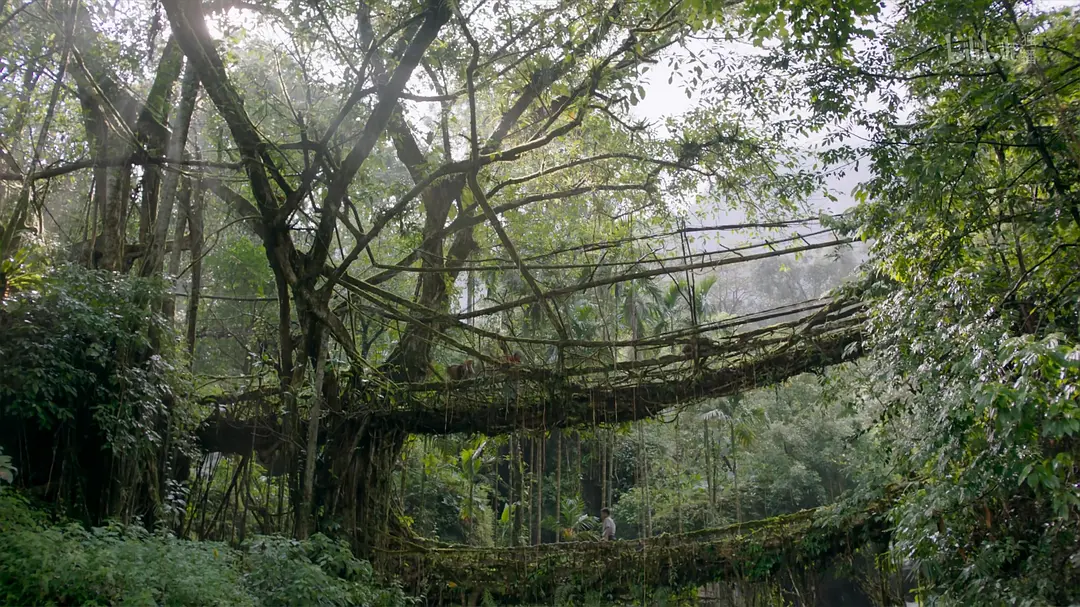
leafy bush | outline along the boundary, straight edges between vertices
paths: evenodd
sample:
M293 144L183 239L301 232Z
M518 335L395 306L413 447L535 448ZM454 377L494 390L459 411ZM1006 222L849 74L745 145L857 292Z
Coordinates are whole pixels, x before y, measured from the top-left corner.
M110 441L134 442L146 434L145 429L130 426L136 420L150 417L150 413L125 410L134 407L154 409L161 407L162 386L167 386L167 365L158 358L146 359L149 329L166 330L160 319L149 314L143 304L160 291L160 284L153 281L114 275L65 265L45 275L40 289L16 293L0 305L0 354L7 364L0 370L0 395L5 403L5 417L36 422L43 429L53 429L78 415L88 405L96 422L109 434Z
M372 605L388 607L407 603L406 597L399 587L376 588L372 567L368 562L355 558L346 543L332 540L320 533L303 542L279 537L260 537L253 542L246 556L247 572L245 576L245 584L259 605L274 606L305 605L327 607L350 605Z
M259 538L246 550L238 550L221 543L184 541L171 536L151 534L140 527L109 526L87 530L78 524L49 524L45 516L29 508L24 498L9 491L0 496L0 603L46 605L128 605L199 606L220 605L239 606L314 605L331 607L357 605L394 606L408 603L400 587L377 588L370 564L354 557L346 545L318 534L305 542L267 537Z
M87 530L77 524L48 525L40 515L30 512L20 497L7 493L0 500L0 602L7 604L53 605L58 604L100 605L120 604L153 605L257 605L241 584L239 554L223 545L209 542L185 542L171 537L155 536L138 527L106 527Z
M184 374L169 363L164 349L152 347L152 335L168 344L166 325L149 303L161 295L162 282L67 266L50 269L34 289L15 292L0 302L0 391L0 442L19 469L18 483L24 487L48 487L48 500L66 507L69 513L96 525L113 516L143 516L152 524L159 506L152 498L165 471L158 470L163 445L179 443L165 439L168 430L178 434L189 408L178 405L177 389ZM115 475L124 475L123 486L132 499L118 500L110 491Z

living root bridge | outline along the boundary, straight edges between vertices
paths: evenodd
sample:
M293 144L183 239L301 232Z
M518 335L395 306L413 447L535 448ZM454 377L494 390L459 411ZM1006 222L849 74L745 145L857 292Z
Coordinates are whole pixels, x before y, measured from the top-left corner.
M666 379L606 387L564 383L556 391L549 388L561 380L552 376L536 379L506 375L479 381L454 382L438 386L442 388L405 393L399 405L383 408L380 403L368 401L367 413L371 427L390 428L414 434L479 433L495 435L527 430L628 422L655 417L669 409L709 398L723 397L781 382L787 378L855 359L861 354L861 317L853 317L842 326L802 337L797 346L773 348L760 355L741 354L714 368L692 369L692 361L685 361L681 371L669 367ZM234 420L211 417L200 427L199 436L204 450L238 454L271 446L283 437L273 421L256 419ZM273 392L261 391L232 398L259 401L275 396ZM356 398L356 393L341 398Z
M850 360L860 355L861 325L853 323L843 329L816 335L791 348L778 348L759 356L749 356L714 369L690 370L669 373L668 379L609 387L591 387L568 385L553 391L548 391L542 383L520 379L508 395L507 380L502 380L487 388L475 384L467 389L448 389L443 392L413 393L402 407L374 413L374 421L405 429L414 434L440 434L458 432L497 435L524 429L546 429L603 423L621 423L656 417L666 410L705 399L727 396L781 382L790 377Z
M861 354L861 305L838 301L823 307L811 317L723 337L723 341L702 340L700 350L623 363L617 370L599 372L591 359L565 373L505 366L496 373L464 381L398 384L393 394L373 390L355 377L345 388L326 391L327 408L316 439L324 448L316 466L314 496L323 529L332 523L353 539L353 547L366 557L373 548L394 544L394 535L408 537L392 515L390 478L407 434L483 433L488 435L602 424L615 424L649 418L703 399L727 396L782 381L792 376L848 361ZM214 415L199 428L198 437L203 451L247 455L255 450L258 460L275 474L286 471L281 454L289 439L283 421L274 416L260 417ZM231 401L273 399L273 390L228 397Z
M807 572L821 572L835 557L852 555L859 547L888 541L887 526L880 513L884 512L886 501L878 502L853 515L825 521L828 507L716 529L638 540L549 544L520 548L485 549L465 548L413 548L381 554L383 569L394 571L418 592L424 592L431 602L466 604L489 592L498 603L551 603L556 592L596 592L617 597L631 596L635 588L664 586L675 591L729 579L766 582L800 578Z

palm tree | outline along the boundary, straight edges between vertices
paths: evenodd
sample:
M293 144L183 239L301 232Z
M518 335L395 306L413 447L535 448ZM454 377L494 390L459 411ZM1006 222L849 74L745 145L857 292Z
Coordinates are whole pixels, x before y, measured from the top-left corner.
M649 328L651 334L656 335L675 330L682 325L688 326L693 325L695 320L699 325L710 321L715 312L709 298L709 294L717 283L716 276L709 276L697 281L692 291L685 280L672 281L666 290L654 288L648 292L652 297L652 305L649 309L649 318L651 322Z
M741 393L719 401L722 406L706 412L703 417L708 435L708 421L716 420L727 430L728 440L725 452L717 451L716 456L732 475L736 509L736 522L742 524L741 500L738 483L738 462L737 455L739 448L745 449L751 445L755 438L755 430L764 417L764 410L759 407L749 408L743 405L743 399ZM712 445L706 445L707 450L711 450Z
M559 519L551 517L546 520L548 528L553 530L559 535L560 541L573 541L594 540L598 538L595 530L599 523L597 518L586 513L584 505L579 499L569 497L562 500Z

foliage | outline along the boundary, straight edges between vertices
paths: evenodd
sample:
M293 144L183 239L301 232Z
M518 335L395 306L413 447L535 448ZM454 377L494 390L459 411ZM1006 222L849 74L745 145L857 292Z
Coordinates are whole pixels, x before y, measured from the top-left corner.
M874 173L858 194L863 201L851 219L873 244L870 268L877 278L877 304L868 327L874 347L870 374L850 381L848 399L875 403L881 414L875 430L882 460L894 475L919 479L919 488L904 495L895 509L894 555L919 568L922 597L943 604L1070 604L1077 600L1076 528L1080 519L1078 374L1077 241L1080 231L1076 194L1080 167L1076 122L1080 89L1074 77L1080 45L1076 11L1047 11L1023 3L947 1L904 5L853 67L834 62L817 74L818 82L866 93L879 90L885 101L882 112L851 111L850 117L872 133L867 149L838 148L838 157L869 159Z
M1075 9L1058 10L1027 2L946 0L904 3L882 10L871 34L851 28L844 9L836 22L860 40L842 50L809 48L796 36L784 38L784 19L817 2L778 3L792 12L762 13L756 24L783 41L744 61L745 74L722 87L726 96L758 96L761 112L789 115L779 129L821 133L820 158L841 172L863 164L872 174L854 194L861 203L841 224L871 244L868 272L876 305L868 323L872 359L829 389L837 401L874 414L876 422L866 432L876 449L860 472L866 492L893 478L917 478L919 488L906 493L892 512L896 527L892 555L918 569L922 598L941 604L1069 604L1076 601L1075 531L1079 517L1076 369L1078 322L1076 267L1080 219L1076 196L1080 166L1077 124L1080 87L1074 77L1080 45ZM850 15L873 15L878 9L856 2Z
M893 410L900 404L911 413L888 420L889 427L898 429L884 443L896 465L923 478L923 488L906 496L893 513L897 527L895 551L913 557L927 575L924 592L950 602L966 603L974 596L995 596L1006 602L1034 601L1055 604L1075 601L1077 567L1073 547L1078 539L1075 522L1080 499L1076 484L1075 445L1080 412L1073 394L1079 377L1080 350L1057 335L1012 337L998 322L972 323L967 331L951 333L947 345L923 329L910 328L910 335L919 335L917 363L896 350L886 370L902 369L910 391L889 402ZM925 311L913 309L904 319L918 320ZM968 353L957 359L960 344Z
M559 541L594 541L599 540L599 534L600 522L598 517L587 513L584 508L584 504L579 500L571 497L567 497L562 500L560 511L560 520L555 520L553 516L549 521L549 526L559 534Z
M857 410L833 401L831 383L851 374L853 367L832 370L823 378L803 375L771 388L749 392L736 399L706 403L686 409L678 417L645 426L650 481L646 492L643 480L637 478L628 489L619 493L615 510L621 538L640 537L643 509L649 509L653 534L688 532L736 522L738 505L746 522L833 503L863 478L873 444L861 430L874 419L876 404ZM627 453L631 460L639 458L635 436L624 439L634 448Z
M874 16L878 16L883 4L877 0L844 0L839 2L818 0L750 0L743 9L742 16L746 19L738 24L752 35L758 44L766 38L778 38L785 43L810 52L840 54L848 50L854 40L874 34L873 30L866 27ZM710 3L706 1L704 6L708 7Z
M0 307L0 355L7 363L0 371L0 397L5 401L4 418L21 420L50 430L87 413L108 435L109 444L127 447L148 438L154 441L154 429L142 426L162 408L162 396L169 391L171 367L160 357L147 357L149 329L165 330L159 319L147 314L144 305L161 287L154 281L115 277L103 272L88 271L74 266L61 266L47 273L39 289L17 292Z
M353 556L346 543L332 540L320 533L303 542L276 537L262 537L253 541L244 556L245 564L244 585L257 600L257 604L267 606L312 605L329 607L355 605L388 607L406 604L405 594L398 587L380 588L376 585L372 565Z
M3 454L3 450L0 448L0 492L2 492L4 488L4 483L11 484L14 480L17 469L13 466L11 456Z
M494 439L468 438L429 441L412 440L403 455L408 466L403 470L406 492L403 499L408 517L414 531L423 536L437 538L447 541L477 545L493 545L493 525L497 524L490 499L491 485L488 475L493 460L488 453L496 450Z
M239 554L222 544L188 542L152 535L137 527L106 527L87 530L76 524L49 525L40 514L29 512L24 501L17 495L5 494L0 501L0 596L5 604L55 604L105 605L114 604L184 605L258 605L243 588Z
M0 304L0 357L8 362L0 370L0 399L5 404L0 413L0 440L17 460L21 485L41 488L74 516L99 524L109 515L156 517L162 504L148 497L162 492L162 451L165 447L182 448L187 442L181 433L192 425L193 412L182 401L185 374L169 362L168 329L160 316L148 312L149 303L161 295L161 281L88 270L70 264L49 269L34 289L17 291ZM129 488L126 500L116 493L113 480L122 478Z
M43 265L40 252L36 249L22 248L9 258L0 258L0 303L6 298L9 292L26 291L38 286L43 272Z
M225 293L239 300L208 300L201 304L201 313L213 319L212 324L207 322L197 342L193 361L194 372L218 376L238 375L245 376L270 372L273 367L273 353L276 349L269 315L274 306L270 296L274 294L273 276L266 264L266 254L261 244L252 240L249 234L233 227L207 255L203 263L204 280L217 292ZM222 382L214 386L227 391L235 386L231 382Z
M318 534L305 542L272 537L260 537L242 551L217 542L193 542L148 532L139 527L114 525L87 530L76 524L51 524L42 513L30 509L23 497L9 492L0 497L0 600L6 604L65 604L98 605L122 604L192 606L221 605L252 605L393 606L409 604L400 588L377 586L370 564L355 558L345 545Z

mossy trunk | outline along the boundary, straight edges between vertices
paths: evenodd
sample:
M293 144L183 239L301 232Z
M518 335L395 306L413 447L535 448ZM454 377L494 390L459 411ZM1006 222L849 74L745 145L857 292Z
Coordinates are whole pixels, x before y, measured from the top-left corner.
M315 494L316 530L331 534L346 534L357 554L374 559L376 549L388 546L394 538L405 532L399 520L400 508L394 501L395 489L392 483L393 471L400 457L408 433L396 429L373 426L362 416L337 417L337 423L329 422L322 454L319 459L314 490Z

